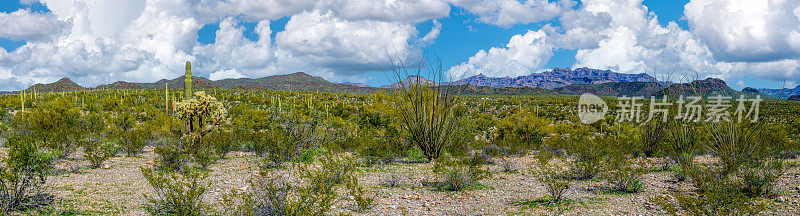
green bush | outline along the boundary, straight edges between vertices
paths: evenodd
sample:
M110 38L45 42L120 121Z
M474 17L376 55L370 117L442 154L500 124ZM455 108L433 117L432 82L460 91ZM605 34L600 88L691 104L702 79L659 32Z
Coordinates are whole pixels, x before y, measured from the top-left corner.
M114 145L101 138L94 139L89 137L84 143L84 156L90 163L90 168L97 168L101 167L102 163L108 159L113 156L113 154L115 147Z
M145 178L153 189L155 193L154 197L144 196L150 202L145 205L145 209L152 215L174 215L187 216L204 215L209 212L207 205L201 200L209 185L203 182L208 174L195 168L187 167L183 168L181 172L174 172L156 169L144 168L140 169Z
M537 156L538 168L533 173L539 181L543 183L551 199L550 203L558 203L562 201L564 194L570 189L570 184L568 180L564 178L564 170L558 165L551 162L553 156L545 152L540 152Z
M482 167L484 163L482 158L477 155L473 155L472 157L458 160L450 157L441 157L435 161L434 167L434 171L442 180L439 188L450 191L459 191L473 187L481 180L490 176L492 174L484 169Z
M29 136L15 132L11 132L4 135L6 145L9 149L8 156L2 159L3 166L0 166L0 209L5 213L12 211L36 208L49 204L53 200L52 196L46 193L47 186L46 184L47 174L52 167L51 163L54 159L54 154L47 151L43 150L36 140Z
M409 68L401 64L391 68L397 76L399 85L393 92L394 103L398 121L411 143L419 147L429 161L436 159L441 155L442 151L450 145L459 129L460 120L454 113L455 108L460 102L458 95L460 91L456 86L434 85L415 80L415 77L421 77L422 68L418 68L409 73ZM441 63L435 64L429 61L429 71L433 82L442 82L445 75Z

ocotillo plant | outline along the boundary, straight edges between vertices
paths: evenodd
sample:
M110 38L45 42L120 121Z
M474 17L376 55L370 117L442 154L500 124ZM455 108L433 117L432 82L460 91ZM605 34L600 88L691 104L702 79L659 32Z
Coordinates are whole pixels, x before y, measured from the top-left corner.
M192 82L191 69L191 65L190 61L186 61L185 71L185 75L184 86L185 84L184 94L185 98L183 99L190 99L193 97L192 94Z

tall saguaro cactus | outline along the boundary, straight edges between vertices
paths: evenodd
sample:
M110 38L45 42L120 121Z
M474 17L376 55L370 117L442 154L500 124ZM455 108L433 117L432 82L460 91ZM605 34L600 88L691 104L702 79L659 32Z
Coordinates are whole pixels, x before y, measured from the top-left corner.
M20 96L21 100L21 109L23 113L25 110L25 91L24 88L21 92Z
M165 82L165 113L168 114L169 114L169 97L168 82Z
M184 92L185 99L189 99L193 97L192 92L192 82L191 69L191 65L190 61L186 61L185 78L184 83L185 87Z

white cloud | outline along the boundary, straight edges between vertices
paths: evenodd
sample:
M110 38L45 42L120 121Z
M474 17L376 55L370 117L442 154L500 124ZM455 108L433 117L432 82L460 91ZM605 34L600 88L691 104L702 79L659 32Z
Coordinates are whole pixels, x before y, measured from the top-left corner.
M254 31L258 36L257 41L251 41L244 37L245 26L240 25L240 20L230 17L220 22L219 29L216 33L215 42L207 45L195 46L192 53L197 58L198 62L196 65L199 75L203 76L210 71L229 71L233 68L243 72L248 76L255 77L257 76L270 75L265 69L275 62L276 58L272 47L271 30L269 26L270 22L267 20L260 21L256 26Z
M243 15L247 21L257 21L267 19L272 20L297 14L302 12L315 10L334 13L338 17L346 19L358 20L396 21L408 23L415 23L447 16L451 7L446 0L318 0L226 0L222 1L208 0L197 0L193 7L199 17L203 17L202 22L213 22L228 16Z
M234 69L230 69L228 70L222 70L214 72L209 75L209 79L214 81L219 80L232 78L233 79L246 77Z
M420 41L424 43L430 43L437 38L438 38L439 35L442 27L441 23L436 20L433 20L433 26L432 28Z
M292 16L285 26L285 30L276 34L276 44L279 48L287 51L294 57L307 60L317 65L335 70L361 71L378 70L386 67L391 61L390 56L398 57L406 62L419 56L419 49L408 43L416 38L417 31L412 25L395 22L388 22L368 20L352 21L339 18L332 13L325 13L318 11L311 11Z
M531 23L549 20L560 15L575 5L575 2L570 0L561 0L557 2L551 2L547 0L526 0L526 1L512 0L453 0L454 5L465 8L469 11L479 16L481 22L507 27L516 24L522 24Z
M481 74L492 77L517 76L526 75L541 70L553 54L553 47L547 40L547 35L543 30L537 31L529 31L523 35L516 35L511 38L505 48L499 48L493 47L489 51L481 50L473 56L467 62L454 66L447 72L456 79Z
M44 13L32 12L27 9L20 9L14 12L7 13L0 12L0 37L15 40L37 41L40 40L49 39L53 36L61 32L68 23L58 20L56 16L51 13Z
M691 0L685 7L685 15L693 33L705 42L714 53L717 59L730 62L755 62L772 61L800 57L800 1L783 0L743 1Z

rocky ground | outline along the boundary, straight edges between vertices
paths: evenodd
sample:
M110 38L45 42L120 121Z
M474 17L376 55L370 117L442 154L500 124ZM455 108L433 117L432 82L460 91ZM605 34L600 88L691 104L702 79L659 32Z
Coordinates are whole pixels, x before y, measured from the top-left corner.
M512 158L520 169L515 172L503 172L499 165L488 165L493 176L480 181L480 186L473 189L459 192L441 191L424 183L436 181L432 171L432 165L427 163L390 163L362 169L360 183L366 186L376 199L375 205L369 213L354 212L355 202L347 195L340 196L334 205L334 212L358 215L550 215L554 214L575 215L662 215L667 213L654 202L660 197L670 198L670 191L691 190L691 185L687 182L678 183L673 180L670 172L655 170L643 176L644 192L632 194L614 193L604 189L605 183L600 181L572 181L570 190L566 193L567 203L556 206L536 202L546 195L543 185L530 174L534 159L531 155L520 158ZM151 166L155 155L150 148L138 157L115 157L107 161L102 168L90 169L80 154L59 163L57 173L49 177L48 184L52 186L52 192L58 199L53 208L89 215L145 215L142 204L146 202L145 195L153 193L139 170L140 166ZM247 181L257 170L254 166L256 157L249 153L233 152L228 158L213 165L208 180L211 187L204 200L218 210L228 205L221 198L232 190L247 190ZM764 215L800 215L800 171L797 160L790 160L791 165L776 185L777 197L762 200L770 205L770 210ZM400 178L400 186L388 187L383 183L393 175Z

